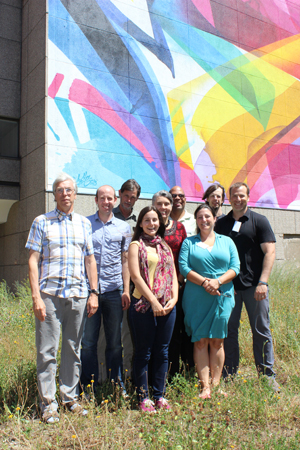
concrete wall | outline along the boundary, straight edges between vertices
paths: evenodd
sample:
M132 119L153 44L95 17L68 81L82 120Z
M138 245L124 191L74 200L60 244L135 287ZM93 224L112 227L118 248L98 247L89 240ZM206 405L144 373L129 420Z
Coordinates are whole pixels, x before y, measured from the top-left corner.
M27 267L28 253L24 248L30 226L34 217L44 212L46 207L45 200L45 190L46 106L46 66L47 60L46 37L47 18L46 9L46 0L1 0L0 5L0 53L1 51L1 39L8 39L12 42L6 43L4 55L5 59L0 62L0 78L4 65L10 64L14 67L15 78L19 77L18 81L14 80L4 81L0 79L0 114L20 119L20 201L14 204L9 213L7 223L0 225L0 280L5 279L10 286L16 280L22 280L26 277L28 272ZM9 49L16 48L14 55L21 50L21 60L16 58L15 63L8 63L11 57ZM7 92L7 96L3 98L1 88Z
M12 118L20 118L20 106L21 76L20 77L21 66L20 62L21 58L22 28L21 29L22 18L21 14L22 10L22 0L0 0L0 100L0 116Z

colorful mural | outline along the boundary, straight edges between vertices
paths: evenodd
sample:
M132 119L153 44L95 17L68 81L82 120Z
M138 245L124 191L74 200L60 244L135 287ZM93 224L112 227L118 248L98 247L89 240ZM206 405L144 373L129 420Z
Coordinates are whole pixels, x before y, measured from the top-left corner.
M251 206L300 209L300 2L284 0L98 0L49 0L48 71L48 187L61 169L76 177L81 193L94 193L97 186L108 183L118 189L127 178L134 178L141 184L143 197L149 197L159 189L168 189L174 185L181 185L190 201L200 201L204 190L212 183L218 180L227 190L234 181L247 181L251 190Z

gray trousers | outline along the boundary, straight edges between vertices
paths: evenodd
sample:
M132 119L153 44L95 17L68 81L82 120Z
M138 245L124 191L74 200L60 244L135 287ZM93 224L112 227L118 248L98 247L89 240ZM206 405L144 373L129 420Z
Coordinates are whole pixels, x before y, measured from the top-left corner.
M57 353L59 344L60 334L60 327L62 331L61 358L59 377L59 382L60 396L63 403L67 403L76 400L78 395L81 364L80 359L80 352L81 340L83 332L83 320L87 299L86 298L61 298L52 296L41 292L41 296L46 306L46 317L44 323L36 319L36 337L37 359L37 377L40 400L40 407L42 414L47 410L57 410L58 405L55 398L56 390Z
M235 374L239 365L239 352L238 333L243 302L245 305L248 315L253 337L253 350L256 367L259 373L269 376L276 376L273 370L274 358L272 339L270 330L269 311L269 300L268 295L263 301L255 301L254 296L256 287L252 287L245 290L236 292L235 299L235 306L230 317L228 325L228 337L224 340L225 358L225 363L223 372L223 376Z

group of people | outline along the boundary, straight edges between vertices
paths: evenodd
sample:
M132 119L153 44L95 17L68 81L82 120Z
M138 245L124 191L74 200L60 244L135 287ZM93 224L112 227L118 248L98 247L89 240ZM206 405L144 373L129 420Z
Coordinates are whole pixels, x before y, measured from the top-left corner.
M79 391L92 383L96 388L99 378L98 343L102 319L106 343L105 352L107 377L119 387L125 399L127 395L123 377L123 361L131 369L141 411L149 412L171 408L165 396L166 378L180 372L180 360L191 367L194 363L201 385L200 398L210 398L213 388L219 389L220 380L236 373L239 363L238 330L243 301L247 310L253 335L253 347L256 366L259 373L267 375L274 390L278 387L273 369L274 359L269 323L268 280L275 257L275 237L267 218L248 209L249 189L245 183L236 183L229 188L229 200L233 209L226 216L221 212L226 190L217 183L210 186L203 195L204 204L198 206L193 216L185 210L186 198L181 187L175 186L169 191L162 190L153 195L152 206L144 207L138 215L133 208L142 190L134 179L125 181L119 192L120 204L116 207L117 197L114 189L107 185L98 188L95 199L97 212L86 218L73 212L78 187L75 180L67 174L62 174L53 182L53 194L57 204L55 210L37 217L33 222L26 245L29 250L29 273L36 324L37 372L41 411L44 422L51 423L59 421L56 385L57 354L61 326L62 330L61 361L59 379L61 401L65 408L77 414L86 415L87 411L79 401ZM151 381L154 402L150 399L148 386Z

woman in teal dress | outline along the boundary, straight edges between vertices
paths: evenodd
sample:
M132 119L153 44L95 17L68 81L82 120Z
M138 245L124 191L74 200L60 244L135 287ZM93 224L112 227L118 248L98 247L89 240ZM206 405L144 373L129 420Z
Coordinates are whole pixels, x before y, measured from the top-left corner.
M234 306L234 290L232 281L239 272L240 264L237 250L233 241L228 237L214 233L214 227L216 218L211 208L204 203L196 209L195 214L198 234L188 238L183 242L179 257L179 267L182 274L187 280L182 303L185 316L185 325L187 333L191 336L194 343L194 361L201 384L200 398L211 398L211 388L219 385L225 358L223 341L227 334L228 321ZM211 385L209 378L209 371L211 376Z

